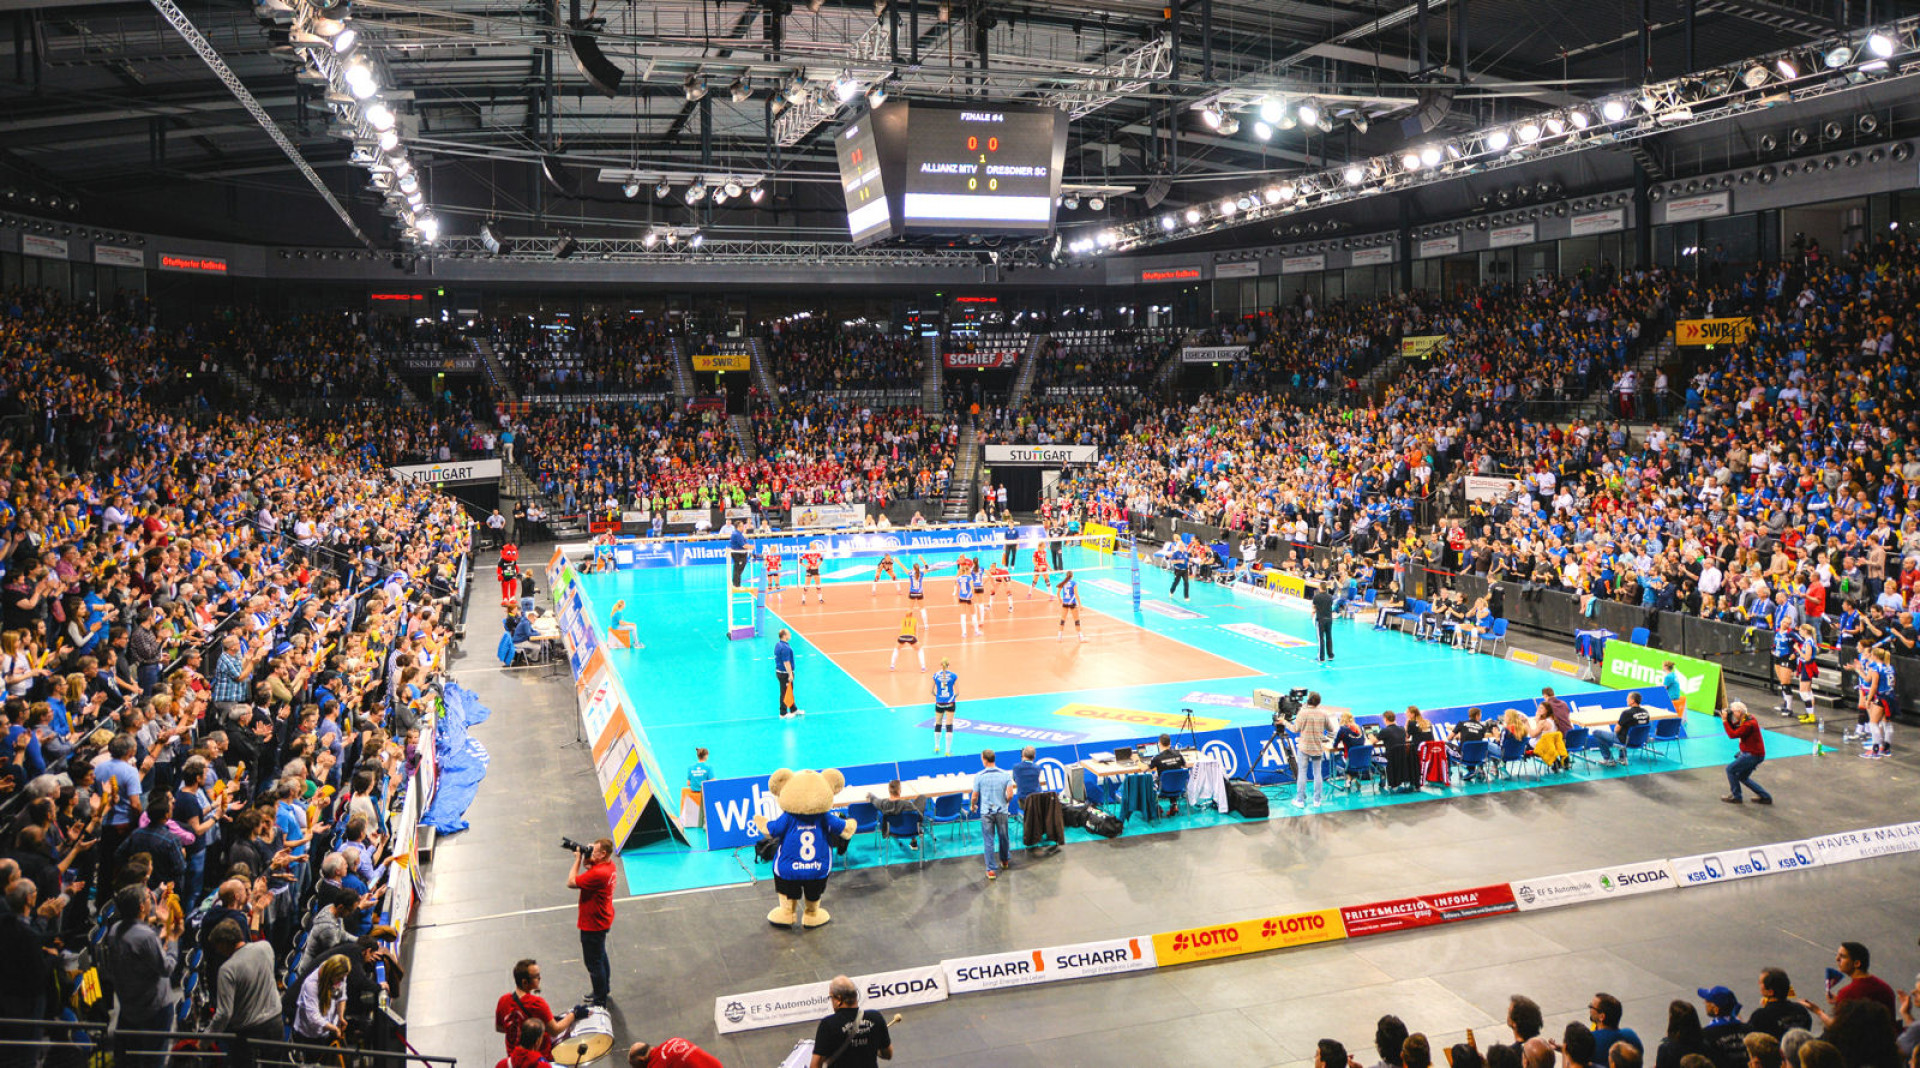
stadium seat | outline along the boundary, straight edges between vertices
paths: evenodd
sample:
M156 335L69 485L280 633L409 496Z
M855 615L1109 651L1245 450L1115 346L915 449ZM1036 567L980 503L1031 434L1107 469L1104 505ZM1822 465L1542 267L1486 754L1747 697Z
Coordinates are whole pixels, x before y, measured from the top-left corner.
M1507 649L1508 639L1509 620L1505 618L1495 618L1491 623L1487 631L1482 637L1481 649L1491 655L1496 655L1493 648L1497 643L1502 653Z
M1191 768L1165 768L1158 773L1157 797L1161 801L1177 807L1184 805L1186 792L1191 774Z
M1490 743L1483 739L1462 742L1456 764L1460 768L1462 781L1484 781L1490 758Z
M966 806L966 796L961 794L946 794L936 798L926 821L935 826L960 824L967 819Z
M1654 724L1646 723L1637 725L1629 729L1627 736L1619 743L1626 754L1622 759L1623 763L1635 752L1651 755L1650 743Z
M1647 627L1641 626L1632 629L1629 640L1631 644L1642 646L1648 646L1650 638L1650 632Z
M1672 756L1672 752L1681 742L1683 735L1683 720L1677 716L1653 721L1651 725L1653 729L1647 744L1650 753Z
M1363 782L1374 784L1377 788L1379 781L1375 773L1374 755L1375 747L1371 745L1356 745L1348 747L1335 770L1342 776L1338 784L1349 792L1356 791Z

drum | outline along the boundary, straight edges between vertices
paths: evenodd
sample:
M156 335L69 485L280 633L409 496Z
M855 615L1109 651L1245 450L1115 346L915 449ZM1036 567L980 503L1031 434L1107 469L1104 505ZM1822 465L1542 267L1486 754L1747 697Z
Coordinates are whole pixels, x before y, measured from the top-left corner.
M604 1058L613 1047L614 1041L610 1015L601 1007L590 1007L583 1018L575 1021L565 1037L554 1040L550 1059L557 1065L576 1066L586 1065Z

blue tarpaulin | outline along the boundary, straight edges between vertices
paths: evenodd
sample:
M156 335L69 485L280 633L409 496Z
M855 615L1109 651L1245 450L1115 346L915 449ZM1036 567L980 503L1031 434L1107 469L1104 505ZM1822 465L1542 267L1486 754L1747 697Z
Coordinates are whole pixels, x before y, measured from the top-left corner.
M492 714L472 692L449 679L443 690L444 713L437 726L435 745L439 775L432 804L420 821L443 835L466 830L469 824L462 818L476 796L480 782L484 779L490 759L487 749L469 735L468 728L485 721Z

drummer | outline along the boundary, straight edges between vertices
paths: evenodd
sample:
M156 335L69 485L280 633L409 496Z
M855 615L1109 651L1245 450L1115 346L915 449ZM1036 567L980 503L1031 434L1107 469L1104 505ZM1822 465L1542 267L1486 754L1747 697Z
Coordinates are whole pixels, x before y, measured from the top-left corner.
M515 964L512 972L514 989L497 1000L495 1016L496 1030L504 1035L507 1055L511 1056L519 1044L523 1021L536 1021L544 1032L537 1037L537 1053L544 1058L550 1056L554 1039L586 1016L586 1005L577 1005L565 1015L556 1019L548 1003L541 995L541 968L534 959L522 959Z

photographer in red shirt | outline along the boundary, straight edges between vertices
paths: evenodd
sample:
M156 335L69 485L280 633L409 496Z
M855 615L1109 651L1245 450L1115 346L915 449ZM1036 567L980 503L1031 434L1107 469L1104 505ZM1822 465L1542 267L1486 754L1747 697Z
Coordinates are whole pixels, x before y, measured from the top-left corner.
M579 890L577 923L583 954L583 961L593 984L588 1004L604 1006L609 998L610 966L606 951L606 939L614 918L613 891L615 877L611 857L613 844L609 838L596 839L585 855L575 850L566 886Z

